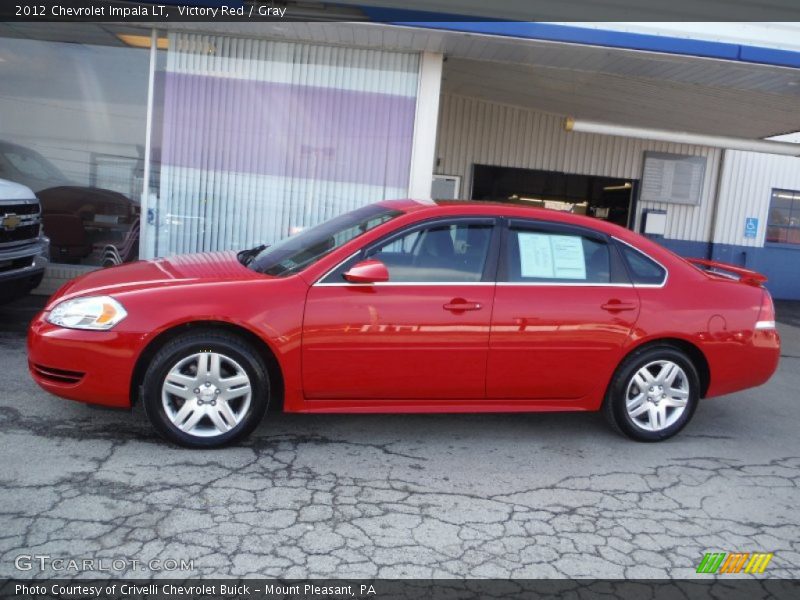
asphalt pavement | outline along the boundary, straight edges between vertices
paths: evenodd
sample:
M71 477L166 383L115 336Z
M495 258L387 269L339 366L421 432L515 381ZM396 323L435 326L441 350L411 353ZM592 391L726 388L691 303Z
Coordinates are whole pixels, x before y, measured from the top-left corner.
M129 561L123 569L83 575L150 577L222 576L297 577L563 577L630 578L691 577L705 552L774 552L765 576L800 578L800 434L800 334L799 305L778 306L784 350L778 373L768 384L757 389L702 402L692 423L676 438L660 444L636 444L613 434L598 414L464 415L270 415L247 442L235 448L202 452L179 449L156 438L139 406L131 412L98 410L51 396L38 388L27 374L23 331L34 310L24 302L0 308L0 545L0 577L76 576L51 567L18 571L19 556ZM192 561L191 567L177 572L150 569L153 560Z

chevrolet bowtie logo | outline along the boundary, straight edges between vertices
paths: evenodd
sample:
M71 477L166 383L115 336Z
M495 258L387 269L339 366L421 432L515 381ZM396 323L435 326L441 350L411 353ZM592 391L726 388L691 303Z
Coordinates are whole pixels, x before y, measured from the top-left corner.
M0 226L7 231L11 231L15 229L19 226L21 222L21 218L15 214L6 214L0 221Z

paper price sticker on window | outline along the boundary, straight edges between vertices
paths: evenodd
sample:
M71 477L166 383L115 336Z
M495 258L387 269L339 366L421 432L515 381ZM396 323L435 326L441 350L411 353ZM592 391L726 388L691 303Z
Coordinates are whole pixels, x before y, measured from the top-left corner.
M554 235L543 233L519 232L518 237L519 244L521 276L526 278L586 280L586 268L583 244L580 236Z

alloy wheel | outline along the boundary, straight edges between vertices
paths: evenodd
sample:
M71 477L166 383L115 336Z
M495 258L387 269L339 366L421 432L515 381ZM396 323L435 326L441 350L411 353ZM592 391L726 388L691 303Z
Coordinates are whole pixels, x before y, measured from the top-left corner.
M215 352L199 352L181 359L167 373L162 386L162 405L166 415L176 428L189 435L208 438L224 434L235 428L245 418L251 403L252 389L249 376L238 362L226 355Z
M664 430L673 425L686 410L690 395L689 379L681 366L669 360L658 360L646 364L635 372L628 384L625 398L627 414L634 425L642 430L655 432Z

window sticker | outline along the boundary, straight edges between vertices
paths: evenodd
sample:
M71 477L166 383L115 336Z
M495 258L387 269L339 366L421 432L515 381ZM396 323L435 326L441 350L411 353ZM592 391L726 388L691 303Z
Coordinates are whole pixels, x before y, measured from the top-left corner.
M521 276L528 278L554 278L554 270L552 249L549 235L538 233L528 233L518 232L518 238L520 257Z
M519 245L521 276L525 278L563 279L586 280L586 267L582 240L580 236L556 235L527 232L517 232Z

